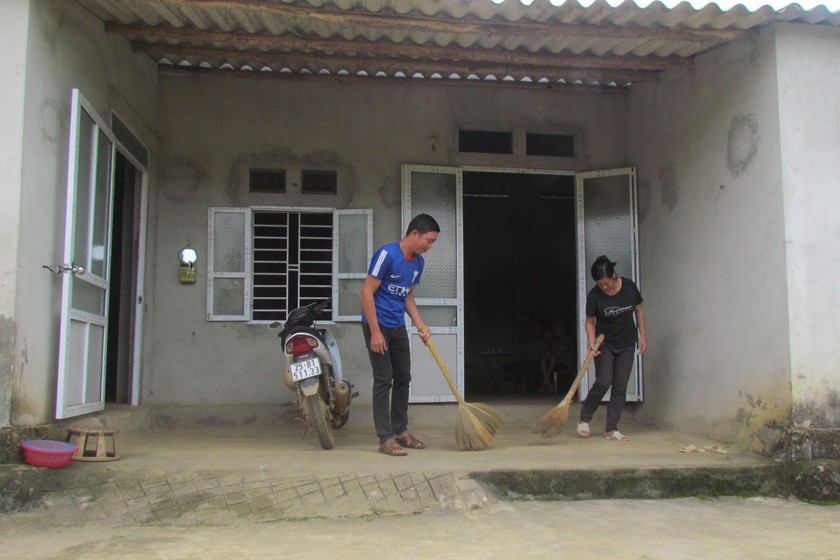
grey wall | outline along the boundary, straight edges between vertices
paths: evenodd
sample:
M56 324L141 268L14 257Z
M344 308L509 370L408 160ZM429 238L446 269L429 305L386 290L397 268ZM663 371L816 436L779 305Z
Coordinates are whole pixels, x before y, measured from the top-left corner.
M22 163L22 148L20 142L24 128L24 115L26 49L29 14L29 0L19 0L7 4L0 13L0 52L5 53L0 62L0 75L4 76L4 87L0 88L0 178L0 195L4 203L0 206L0 239L8 240L0 245L0 427L10 425L13 380L15 375L15 297L17 286L18 252L16 243L9 241L17 238L19 223Z
M837 398L840 372L834 352L840 333L840 326L837 321L840 290L837 280L840 275L840 224L837 213L840 206L840 161L837 154L840 143L840 105L837 101L840 83L840 28L787 24L777 26L776 36L781 123L782 169L788 266L786 277L789 295L787 306L790 319L790 339L794 422L799 427L840 428L840 403Z
M278 377L280 351L276 337L261 325L206 322L207 209L211 206L274 205L373 209L375 245L400 237L400 164L408 163L581 170L637 165L639 181L642 287L648 312L650 349L646 361L646 400L638 412L640 418L684 431L766 447L773 427L794 417L799 425L837 426L836 371L829 354L838 329L832 319L837 263L821 255L835 253L839 233L830 210L836 206L838 109L827 103L838 89L837 29L784 25L766 31L754 42L736 43L697 58L693 70L666 72L659 83L634 85L629 96L511 88L505 89L436 84L281 79L258 76L159 74L155 64L121 39L104 33L102 23L76 4L51 0L16 3L13 25L30 5L28 37L4 35L2 44L18 54L25 48L27 73L22 87L20 66L7 61L12 82L0 101L23 104L23 118L5 120L2 138L13 143L15 126L23 137L20 155L5 151L0 163L13 179L2 187L9 194L18 167L20 208L4 207L4 219L19 220L22 236L7 256L16 263L14 273L0 270L2 282L15 282L13 302L1 298L0 369L13 372L12 422L25 425L53 419L60 283L40 266L62 261L70 90L77 86L106 120L113 109L150 144L153 154L148 241L145 339L141 401L147 404L271 404L291 397ZM457 153L457 128L515 130L517 156L483 156ZM560 160L520 156L524 131L575 133L580 141L580 157ZM369 400L369 367L357 323L335 326L348 375L356 382L364 400ZM285 167L292 187L286 196L248 194L246 178L250 167ZM305 197L297 189L301 168L334 168L340 173L337 197ZM199 282L191 286L178 283L177 252L189 239L200 251Z
M791 389L786 262L777 64L773 29L765 31L756 42L738 42L696 58L693 69L664 73L660 83L632 86L629 113L629 160L639 167L641 274L649 327L649 349L646 361L646 399L639 417L672 428L726 440L734 439L763 448L765 428L790 420Z
M15 296L15 374L11 420L16 424L40 423L54 420L58 342L58 316L60 305L60 283L57 277L42 269L40 265L61 263L63 259L64 223L71 89L78 88L108 123L112 110L146 139L153 139L154 119L157 112L157 66L144 55L134 54L125 40L104 33L104 24L76 3L59 0L32 0L31 5L26 52L25 100L23 104L23 133L11 141L23 146L18 188L20 195L20 234L16 248L18 256Z
M400 165L407 163L451 165L464 164L538 168L581 169L625 165L625 95L618 94L569 93L536 89L515 89L375 81L292 80L279 77L165 74L161 78L161 182L152 199L152 228L157 232L150 263L154 276L147 326L143 395L145 403L237 404L278 402L293 398L279 379L281 349L275 335L262 325L206 322L206 258L199 263L199 281L194 285L179 285L176 254L189 239L206 256L207 252L207 207L264 205L374 209L374 246L400 237ZM579 136L581 157L572 159L532 158L520 155L480 156L457 153L458 128L514 130L518 152L525 130L572 132ZM335 328L346 373L358 386L361 401L370 401L369 364L358 324L339 324ZM248 166L285 168L290 192L284 195L249 194L246 181ZM304 196L299 193L300 169L338 169L338 196Z

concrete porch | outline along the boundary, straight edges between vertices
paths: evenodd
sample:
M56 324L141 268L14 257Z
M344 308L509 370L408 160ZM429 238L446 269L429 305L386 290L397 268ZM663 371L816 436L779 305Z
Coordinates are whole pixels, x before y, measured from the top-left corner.
M501 499L573 500L601 498L661 498L703 495L787 495L786 470L780 462L730 447L724 442L708 441L634 422L630 406L620 427L632 439L624 444L599 437L604 413L600 410L593 422L593 436L585 440L575 435L576 404L561 437L545 440L529 434L530 425L558 401L553 397L535 398L489 402L507 422L491 448L475 452L456 451L454 435L456 404L412 405L411 429L428 447L405 457L387 457L378 453L368 406L354 406L349 424L336 432L336 449L322 451L314 433L303 434L302 425L284 418L280 407L110 407L104 412L55 428L53 439L69 425L109 426L118 428L117 443L121 459L107 462L73 462L64 469L47 469L18 464L0 466L3 500L2 511L35 511L57 525L157 523L209 525L235 522L416 513L428 510L474 509ZM700 449L719 444L728 452L679 452L690 444Z

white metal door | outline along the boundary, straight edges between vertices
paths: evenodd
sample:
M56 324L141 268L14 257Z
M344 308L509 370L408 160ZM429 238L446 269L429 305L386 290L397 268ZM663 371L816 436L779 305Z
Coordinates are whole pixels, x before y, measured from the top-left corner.
M462 394L464 389L463 305L462 174L460 168L407 165L402 168L403 201L402 210L402 234L413 216L422 213L430 214L439 224L441 229L439 237L431 250L424 255L425 267L421 282L415 291L415 297L420 313L432 332L435 345ZM429 349L424 346L414 327L409 326L412 356L411 402L447 402L455 400Z
M579 330L580 356L586 356L587 340L584 328L586 295L595 284L590 275L590 266L598 256L605 255L617 263L616 271L619 275L632 279L641 289L638 261L638 237L636 195L636 175L634 167L619 169L579 173L576 178L578 241ZM643 397L643 373L641 356L637 355L627 392L627 401L641 401ZM580 400L584 399L595 380L594 372L590 372L582 381L579 391Z
M103 409L106 343L107 339L109 278L113 195L113 166L116 141L107 126L78 91L72 92L72 105L69 150L64 252L64 263L51 268L61 275L62 283L56 412L57 420Z

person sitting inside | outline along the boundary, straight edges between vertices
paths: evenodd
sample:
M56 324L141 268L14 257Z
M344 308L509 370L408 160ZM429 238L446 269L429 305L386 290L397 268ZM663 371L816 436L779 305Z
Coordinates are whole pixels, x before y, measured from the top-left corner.
M555 391L559 393L566 393L570 388L574 380L575 357L574 344L563 321L558 320L554 322L553 329L553 348L554 366L552 370Z

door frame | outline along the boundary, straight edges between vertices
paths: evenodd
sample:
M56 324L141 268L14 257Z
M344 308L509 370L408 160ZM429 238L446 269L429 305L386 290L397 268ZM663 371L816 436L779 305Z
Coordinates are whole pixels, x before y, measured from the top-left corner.
M140 180L135 183L139 207L135 212L136 218L132 225L132 230L137 235L136 257L132 266L132 299L135 303L131 309L130 359L129 402L134 406L139 404L142 344L143 299L147 228L149 171L117 137L112 128L78 89L74 88L71 93L72 109L68 150L65 215L67 220L64 230L64 263L55 269L62 278L58 351L55 415L56 419L68 418L102 410L105 406L105 392L108 343L108 330L111 326L108 304L112 281L110 270L113 253L113 240L115 169L117 154L125 158L140 175ZM103 273L103 332L100 378L99 399L72 405L67 404L67 383L72 315L70 290L75 279L63 276L76 274L71 252L76 246L75 232L77 217L78 167L81 162L78 148L81 131L82 113L86 114L111 144L108 156L109 161L107 225L106 244L107 265ZM89 372L82 373L83 384Z
M444 307L455 308L455 326L438 326L428 325L432 334L437 334L441 359L448 364L447 369L454 365L454 380L459 392L463 395L464 389L464 309L463 258L457 258L456 263L456 275L455 298L420 298L415 296L415 302L422 313L422 307ZM455 176L455 191L456 255L463 255L463 240L461 232L463 228L462 168L455 166L438 166L414 164L404 164L401 168L401 187L402 191L401 214L401 237L416 212L412 207L412 173L423 173L449 175ZM417 369L437 369L428 352L423 353L415 352L419 338L411 335L418 333L410 318L407 324L413 360ZM420 403L454 402L455 398L449 391L443 390L440 394L420 395L410 394L410 403ZM448 342L451 335L455 336L454 348Z
M149 185L149 164L142 164L130 148L121 142L118 134L114 132L116 151L134 167L141 177L136 186L139 190L138 205L132 231L136 232L137 240L135 259L132 268L132 302L131 337L130 359L129 402L130 406L138 406L140 402L140 391L142 371L142 355L145 294L145 267L147 248L147 236ZM136 132L116 110L111 110L112 131L115 117L120 120L129 133L133 136L133 140L150 154L149 148Z
M630 271L637 286L641 289L641 283L639 269L639 239L636 170L634 166L612 169L577 172L575 190L576 195L577 247L578 273L578 296L579 318L585 321L585 309L587 289L588 264L585 260L585 215L583 182L588 179L610 177L628 176L629 181L629 195L631 248L630 246L631 260ZM628 393L625 399L629 402L642 402L644 397L643 359L641 355L636 353L631 381L628 386L636 385L636 394ZM578 391L578 397L580 401L584 400L593 382L588 370L582 379ZM582 322L579 326L579 356L586 356L588 346L585 326ZM604 403L609 400L609 390L602 399Z
M403 193L402 220L404 228L410 218L410 193L404 189L410 188L410 181L407 177L411 171L445 172L457 174L459 187L457 191L456 211L459 227L463 228L463 172L490 173L508 173L512 174L570 176L575 177L575 210L578 275L578 292L585 292L586 282L585 272L588 267L582 261L585 257L580 248L585 241L581 209L583 192L582 187L583 181L588 178L628 175L631 177L631 224L633 244L633 272L637 281L639 277L638 212L636 196L635 167L628 167L604 170L582 171L551 169L537 169L517 167L469 165L451 166L434 166L414 164L404 164L402 182ZM458 264L459 289L458 294L458 322L460 334L457 347L457 385L462 394L464 389L464 334L466 327L463 314L465 291L463 284L463 258ZM586 353L584 324L585 320L585 294L584 299L576 298L577 304L576 316L579 324L577 330L581 357ZM643 401L643 373L641 356L637 355L635 368L637 395L628 395L628 401ZM580 383L579 396L583 398L589 386L589 372ZM463 242L459 235L458 246L458 253L463 255ZM409 204L405 204L408 195Z
M130 406L138 406L140 402L140 391L142 371L142 360L145 282L145 272L148 208L148 190L149 174L148 170L141 167L136 167L142 174L139 212L137 224L138 238L136 266L136 275L134 279L134 289L133 300L134 304L133 321L133 336L131 352L131 377Z
M73 89L71 95L71 115L69 139L64 234L63 263L55 268L61 280L61 302L60 306L55 414L57 420L99 411L104 409L108 321L108 298L110 290L110 276L113 217L113 192L115 177L116 140L109 126L78 89ZM90 191L97 180L97 174L100 170L98 158L86 185L79 185L79 169L84 165L92 166L91 153L98 153L100 133L111 143L108 149L106 225L102 276L96 278L88 269L88 260L80 265L75 262L75 251L82 241L89 244L95 213L90 210L95 208L97 200L93 197L86 201L88 206L87 225L83 233L87 236L85 240L77 239L77 225L79 221L77 198L82 186ZM101 290L101 313L73 310L73 288L76 281L88 283ZM89 325L97 325L102 331L101 338L98 401L89 393L89 362L91 347L90 329ZM86 132L81 124L85 113L95 125L95 136L91 141L90 152L84 155L80 151L82 134ZM73 328L74 320L83 323L81 338L77 342L81 364L78 372L71 371L70 363L73 357L74 333L79 331ZM68 389L74 386L81 391L81 402L68 404ZM76 275L86 275L84 280L77 280Z

